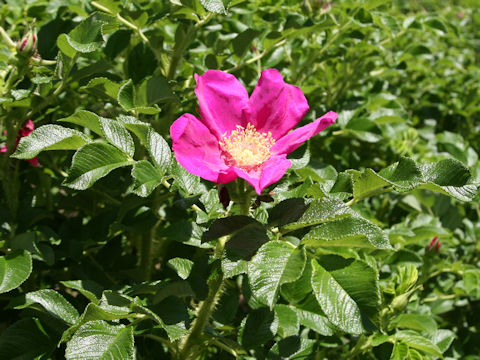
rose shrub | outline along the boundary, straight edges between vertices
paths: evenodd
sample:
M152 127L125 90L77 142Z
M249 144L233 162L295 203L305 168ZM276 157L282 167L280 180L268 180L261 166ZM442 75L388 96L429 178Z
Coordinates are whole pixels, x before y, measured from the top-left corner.
M33 0L26 2L8 1L0 6L0 290L0 359L393 359L477 359L480 352L479 184L480 112L478 105L480 76L478 49L480 18L474 1L340 1L202 0L134 1Z

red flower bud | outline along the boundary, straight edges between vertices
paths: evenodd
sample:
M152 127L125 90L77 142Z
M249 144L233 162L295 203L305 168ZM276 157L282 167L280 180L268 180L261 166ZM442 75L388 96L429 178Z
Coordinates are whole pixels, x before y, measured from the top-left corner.
M441 245L441 243L438 237L439 236L434 236L436 237L433 237L429 244L427 248L427 251L432 251L435 247L436 252L439 252Z
M25 57L31 57L35 52L37 48L37 44L38 40L36 32L36 29L32 29L27 32L19 43L17 43L17 53L22 56Z

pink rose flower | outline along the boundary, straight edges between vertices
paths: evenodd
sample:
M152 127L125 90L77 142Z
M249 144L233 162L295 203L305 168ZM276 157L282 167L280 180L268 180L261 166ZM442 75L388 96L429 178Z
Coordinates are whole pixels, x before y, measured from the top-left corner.
M16 149L21 138L27 136L31 133L32 133L35 127L33 121L31 120L27 120L29 121L25 122L21 129L20 129L16 139L16 143L15 148ZM37 167L41 165L38 161L37 157L35 157L31 159L26 159L25 161L29 162L31 165ZM8 149L7 149L6 145L0 148L0 153L6 153Z
M209 70L200 76L194 74L197 84L195 90L199 103L200 119L188 113L179 117L172 125L170 129L175 157L180 164L190 173L216 183L225 183L233 181L238 177L245 179L259 195L264 188L280 179L292 164L286 157L304 142L336 121L337 114L331 111L309 124L291 131L290 130L301 121L309 109L305 96L299 88L284 82L281 74L275 69L268 69L263 71L255 89L250 97L242 85L233 75L217 70Z

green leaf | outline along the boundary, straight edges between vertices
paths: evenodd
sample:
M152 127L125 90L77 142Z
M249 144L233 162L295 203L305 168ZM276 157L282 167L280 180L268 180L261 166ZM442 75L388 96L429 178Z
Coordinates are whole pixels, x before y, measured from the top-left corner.
M297 336L290 336L290 337L283 339L278 342L272 347L267 355L267 360L281 360L285 359L294 360L301 360L308 359L314 353L316 341L312 339L309 339Z
M171 160L171 151L169 146L167 142L157 132L152 129L151 128L147 135L147 142L146 146L154 163L161 171L166 172L167 168L170 164Z
M242 57L252 42L261 32L257 30L251 29L246 29L246 30L236 36L232 41L234 52L237 56Z
M150 124L142 122L131 116L120 116L118 119L126 128L135 134L146 148L153 162L163 175L171 164L172 160L171 150L167 142L154 130Z
M33 292L27 293L25 296L25 303L14 308L18 309L25 308L37 304L41 305L45 312L52 316L61 320L70 325L74 324L77 320L79 316L78 311L59 293L51 289L43 289Z
M384 249L392 249L388 237L378 226L361 217L345 217L337 220L328 222L312 230L306 234L302 240L302 244L308 247L320 247L324 246L345 247L375 248Z
M72 338L67 344L65 355L67 360L84 360L111 359L134 360L134 346L133 331L132 327L126 327L123 325L110 325L104 321L92 321L83 325L77 330Z
M135 108L135 88L132 80L131 79L129 80L123 84L121 86L118 93L117 98L118 103L126 110L131 110Z
M252 310L245 319L239 334L240 343L246 348L253 348L263 344L272 339L277 332L278 326L278 319L275 313L264 307L262 308Z
M48 150L73 150L77 149L86 143L90 142L90 139L79 131L57 125L45 125L36 129L28 136L21 138L15 153L10 156L19 159L29 159L33 158L43 151Z
M94 13L80 23L68 34L61 34L57 40L57 45L64 54L71 58L76 55L77 52L84 53L89 53L98 49L102 46L103 42L101 31L101 29L104 23L113 21L115 19L104 14Z
M439 349L443 353L448 350L448 349L454 340L456 336L456 335L453 331L446 329L439 329L434 332L434 334L430 336L430 338L434 344L436 344Z
M141 113L150 115L157 114L160 110L156 107L152 107L145 104L138 102L142 100L148 101L148 97L146 97L148 93L148 89L143 89L142 93L146 98L137 97L137 90L132 80L131 79L126 82L120 86L117 97L117 100L121 107L128 111L133 111Z
M336 255L326 255L319 258L320 265L324 268L355 302L359 308L369 316L374 317L380 309L381 297L377 271L365 262L361 260L346 259Z
M145 197L151 194L152 191L162 183L163 179L163 174L148 161L142 160L137 162L133 165L131 174L134 179L133 189L133 193L140 196Z
M24 250L15 250L4 256L0 256L0 294L10 291L20 286L30 275L32 271L32 259L30 253Z
M90 129L99 135L105 138L108 142L124 152L128 156L133 157L135 150L133 139L121 122L101 117L91 112L83 110L81 110L68 117L60 120L61 121L73 123Z
M352 171L353 177L353 191L354 199L357 201L387 189L392 188L397 191L409 191L416 188L424 188L450 196L463 201L471 201L475 195L477 190L477 186L469 183L471 176L470 170L464 166L460 161L452 159L447 159L432 163L418 164L410 158L402 158L400 161L384 169L378 173L370 169L366 169L364 172Z
M176 187L183 191L185 195L193 195L201 193L203 189L201 185L200 178L192 174L188 173L186 169L176 162L174 162L171 173L174 177L174 187L172 187L172 191Z
M297 314L293 309L286 305L282 304L277 304L274 308L276 314L279 320L278 333L283 337L287 337L293 335L297 335L299 331L299 325L300 327L299 320Z
M120 86L120 85L107 78L103 77L97 77L90 80L87 85L83 86L81 89L89 92L99 97L115 99L116 101Z
M173 258L168 260L167 265L174 270L175 270L179 277L185 280L189 276L193 266L193 262L191 260L177 257L178 258Z
M350 296L333 277L330 273L320 266L316 260L312 260L312 289L319 304L329 321L342 330L348 333L355 334L360 334L363 328L361 319L360 310L358 306Z
M262 245L268 241L268 237L265 229L263 225L251 217L240 215L236 215L215 220L207 231L202 235L202 242L214 240L227 235L231 235L226 245L226 254L229 259L235 261L241 259L250 259L258 250Z
M251 289L253 294L257 301L272 308L277 300L277 295L281 285L287 283L297 280L302 275L306 259L305 250L301 249L297 249L292 245L283 241L270 241L263 245L248 264L248 276Z
M47 359L49 355L56 347L56 341L50 337L38 319L32 318L25 318L16 322L3 331L0 340L0 358L5 360L14 359Z
M78 190L84 190L92 186L96 181L105 176L113 170L117 168L133 164L133 161L129 160L125 153L106 143L97 142L84 145L74 155L72 161L72 165L68 173L68 177L65 181L65 185Z
M61 281L62 284L67 287L78 291L93 303L97 304L101 296L102 290L103 290L101 286L95 282L91 280L71 280L69 281Z
M431 333L435 332L437 329L437 325L435 321L431 316L418 314L400 314L391 321L389 325L390 329L396 328L405 329L409 329Z
M220 13L226 14L226 10L222 0L200 0L200 2L204 8L208 11L216 13Z
M442 353L438 347L430 340L424 337L413 331L406 330L404 331L397 331L395 335L396 339L408 344L409 347L417 349L427 354L435 356L442 357Z
M164 76L158 75L157 76L149 77L144 80L137 89L136 94L136 101L137 105L148 107L158 103L165 103L179 100L174 94L169 86L168 81Z
M314 296L309 296L306 300L299 304L295 306L290 306L297 314L300 324L316 332L321 335L328 336L333 335L336 329L333 324L329 321L321 309L319 305Z
M407 344L403 342L399 341L396 341L393 348L390 358L390 360L404 360L408 359L408 355L409 349Z
M81 110L76 112L70 116L57 121L67 122L79 125L87 128L91 130L98 135L102 136L102 132L101 125L99 120L99 116L92 112L84 110Z
M338 219L351 216L356 213L342 202L335 199L325 197L323 198L317 199L311 202L301 217L296 221L285 225L283 228L288 231L332 221Z
M300 278L293 282L287 283L282 285L281 290L281 295L289 302L295 304L299 302L304 299L307 295L312 293L311 282L311 278L312 270L311 263L307 261L304 268L303 272Z

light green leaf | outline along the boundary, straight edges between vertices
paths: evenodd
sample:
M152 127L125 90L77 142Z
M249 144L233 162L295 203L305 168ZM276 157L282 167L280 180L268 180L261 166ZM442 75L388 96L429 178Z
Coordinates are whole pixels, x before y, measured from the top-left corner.
M316 260L312 260L312 266L313 270L312 277L312 288L318 303L330 322L345 332L353 334L360 334L363 328L361 319L360 310L358 306L350 296L333 277L330 273L320 266Z
M118 119L127 129L135 134L146 148L153 162L163 175L166 171L168 166L170 166L172 159L171 151L167 142L154 130L150 124L142 122L131 116L120 116Z
M434 334L429 337L432 341L440 350L443 353L448 350L448 349L454 340L456 336L456 335L453 331L446 329L438 329Z
M283 337L287 337L293 335L297 335L299 331L299 325L300 327L299 320L297 314L293 309L286 305L282 304L277 304L274 308L276 314L279 320L278 331L279 335Z
M369 316L374 317L380 308L381 297L377 271L365 262L361 260L346 259L336 255L325 255L319 258L320 265L324 268L355 302L359 308Z
M375 248L384 249L392 249L388 237L379 227L367 220L361 217L346 217L325 223L307 233L302 240L302 244L308 247L318 247L325 246L346 247Z
M61 320L70 325L74 324L77 320L79 316L78 311L59 293L51 289L43 289L33 292L27 293L25 296L25 303L15 307L18 309L25 308L37 304L41 305L44 310L50 315Z
M409 329L431 333L435 332L437 329L437 325L435 321L432 317L427 315L417 314L407 313L409 314L400 314L391 321L389 325L390 329L396 328L405 329Z
M77 149L86 143L90 142L90 139L79 131L57 125L45 125L36 129L28 136L22 137L15 152L12 157L20 159L30 159L36 156L41 152L47 150L72 150Z
M65 185L78 190L84 190L93 185L96 181L105 176L113 170L120 167L131 165L135 162L129 160L125 153L106 143L97 142L84 145L74 155L72 161L72 165L68 173L68 177L65 181Z
M470 170L458 160L451 159L447 159L432 163L418 164L410 158L403 158L398 162L382 170L378 173L370 169L366 169L364 172L350 171L353 176L353 194L356 201L360 200L385 190L393 189L400 192L407 191L417 188L424 188L456 198L463 201L471 201L475 195L477 190L477 186L473 184L469 183L471 176Z
M187 279L190 274L191 271L194 263L191 260L177 257L178 258L173 258L168 260L167 265L171 268L176 271L179 277L183 279Z
M203 191L203 187L198 176L188 173L186 169L176 162L174 162L171 172L174 177L174 188L178 188L183 191L186 196L198 194Z
M299 302L304 299L307 295L312 293L311 282L311 277L312 271L311 262L307 261L304 268L303 272L300 278L293 282L287 283L282 285L281 290L281 295L289 302L295 304Z
M332 324L322 312L316 300L312 298L315 303L314 303L309 299L305 302L300 305L296 306L290 306L296 313L298 317L300 324L306 327L311 329L321 335L330 336L334 334L335 327Z
M10 291L18 287L29 277L32 270L32 259L30 253L24 250L15 250L4 256L0 256L0 294Z
M441 350L430 340L424 337L413 331L407 330L403 331L398 331L395 335L396 339L406 343L409 347L417 349L427 354L440 357L442 356Z
M287 283L297 280L302 274L305 264L305 249L297 249L292 245L283 241L269 241L262 246L257 253L248 264L248 277L252 292L257 300L261 303L270 306L271 309L276 302L278 292L281 285Z
M171 152L170 148L165 140L157 132L152 129L151 128L147 135L147 145L146 145L152 159L158 168L165 172L170 164L171 160Z
M393 348L390 358L390 360L404 360L408 359L408 355L409 349L407 344L403 342L399 341L396 341Z
M200 2L204 8L208 11L216 13L225 14L226 14L226 10L222 0L200 0Z
M104 321L92 321L83 325L77 330L72 338L67 344L65 355L67 360L104 360L111 359L134 360L134 346L133 331L132 327L126 327L123 325L110 325Z
M88 128L106 139L111 144L115 146L129 156L133 157L135 149L133 139L121 122L101 117L91 112L83 110L81 110L66 118L59 120L60 121L73 123Z
M129 156L133 157L135 150L134 143L133 139L125 127L118 122L110 119L99 117L99 121L104 138L110 143L115 146Z
M71 123L76 124L89 129L96 133L98 135L102 136L102 131L99 119L99 116L92 112L84 110L81 110L76 112L70 116L66 118L60 119L58 121Z
M311 202L303 214L297 221L287 224L281 228L288 231L310 226L320 224L345 217L355 215L355 212L341 201L334 199L325 197L323 198L317 199Z

